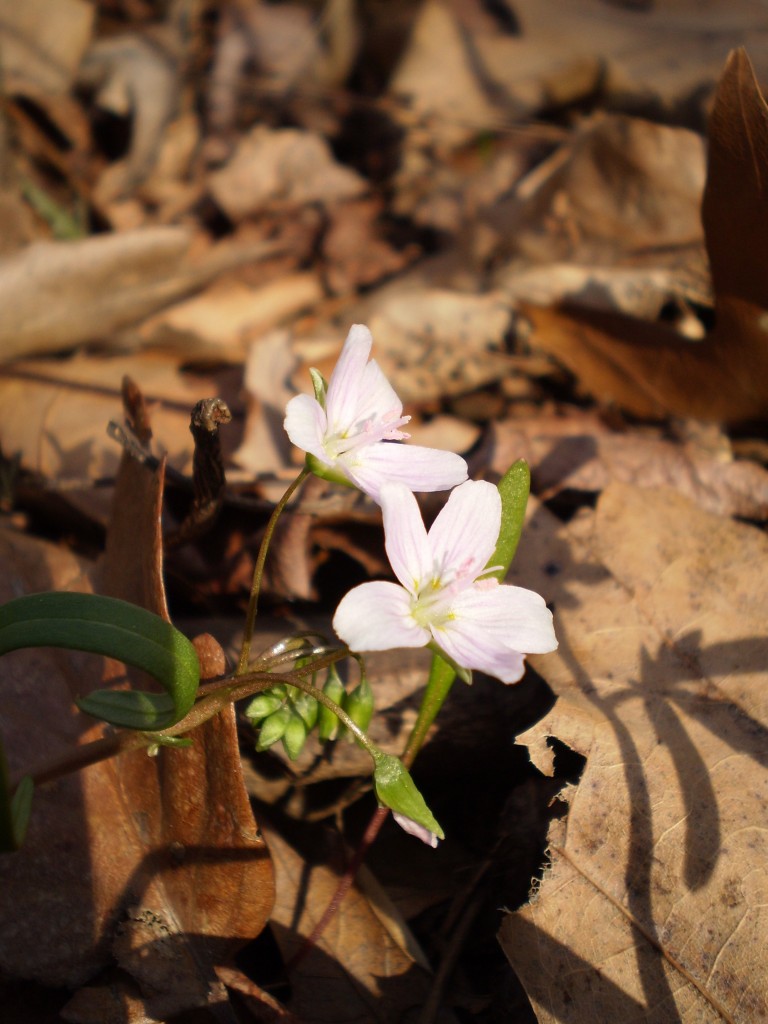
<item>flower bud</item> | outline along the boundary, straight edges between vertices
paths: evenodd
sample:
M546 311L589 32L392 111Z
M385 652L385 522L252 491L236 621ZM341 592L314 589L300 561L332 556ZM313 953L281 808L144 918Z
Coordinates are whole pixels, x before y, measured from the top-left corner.
M318 704L316 699L310 695L302 691L295 691L291 698L294 712L301 718L305 725L308 732L314 727L317 720L318 714Z
M294 761L298 758L304 746L307 736L307 727L301 716L295 713L291 713L290 718L285 728L282 738L284 748L289 758Z
M429 809L407 770L396 756L379 753L375 758L374 785L379 803L394 810L397 822L407 831L432 846L436 846L437 840L444 838L444 833Z
M335 739L340 735L344 728L335 713L328 708L321 704L318 711L318 731L319 739L323 742ZM328 675L322 691L338 705L342 705L346 692L335 665L330 665Z
M245 715L253 725L257 723L279 709L285 700L285 688L281 686L260 692L249 703L245 710Z
M355 724L365 733L370 723L374 709L374 696L364 670L359 684L351 691L344 696L342 706Z
M282 707L268 716L263 722L255 749L260 752L267 749L282 738L292 716L291 710L287 707Z

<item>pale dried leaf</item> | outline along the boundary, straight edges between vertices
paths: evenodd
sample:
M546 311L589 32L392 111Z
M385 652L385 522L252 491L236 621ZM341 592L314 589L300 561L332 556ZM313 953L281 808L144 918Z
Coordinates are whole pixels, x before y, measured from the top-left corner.
M110 166L97 184L94 195L96 203L104 204L132 188L149 174L159 155L164 130L177 111L180 88L180 68L172 53L158 44L158 40L129 34L99 39L90 47L79 69L79 85L96 89L96 101L99 106L117 115L132 118L131 144L126 159Z
M753 0L732 0L727 4L684 0L658 5L606 3L601 0L515 0L511 6L520 25L520 34L476 33L474 41L482 66L519 115L530 114L551 106L576 102L589 96L598 86L611 103L652 105L670 112L704 100L717 78L730 48L747 44L763 76L768 66L768 17L762 4Z
M508 233L507 245L538 262L569 262L613 265L618 260L643 264L657 271L660 266L682 264L689 276L696 272L696 260L703 265L703 231L699 212L705 181L705 141L694 132L621 115L598 114L581 125L573 138L544 163L535 168L520 184L515 197L502 208L500 227Z
M209 183L212 196L229 218L235 222L270 207L292 207L314 202L329 203L358 196L366 190L367 184L356 172L337 163L324 139L310 132L292 128L272 129L260 125L252 129L240 142L233 156L226 166L210 175Z
M0 0L0 65L3 71L3 92L7 95L15 93L30 94L36 98L41 94L65 94L72 84L91 35L95 13L94 5L83 0L27 0L23 3L17 3L12 0Z
M562 303L574 303L587 308L617 311L645 319L655 320L666 304L678 299L706 303L711 299L708 289L693 281L691 271L684 267L646 267L588 266L566 263L557 263L523 268L517 259L499 269L495 277L495 284L507 293L513 303L524 302L542 306ZM705 332L699 320L695 327L699 337Z
M244 385L249 401L242 443L233 456L233 461L251 474L277 473L289 461L291 446L283 427L286 405L295 392L286 384L296 363L290 344L290 332L278 328L251 344L246 364ZM287 486L287 482L273 498L276 502Z
M175 344L177 348L202 354L240 359L245 355L248 341L271 330L300 312L317 304L324 294L318 275L312 272L290 274L255 289L236 279L222 279L200 294L173 306L148 320L141 326L141 336L155 343Z
M0 262L0 299L4 312L0 333L0 348L4 360L64 349L88 340L105 339L202 285L226 269L270 253L273 248L267 242L243 251L213 251L197 264L186 260L192 239L188 230L179 227L157 227L69 242L39 242Z
M35 360L16 363L0 372L0 443L7 454L20 456L24 466L50 480L73 480L85 482L93 478L116 474L122 449L105 433L110 420L122 422L120 383L125 375L135 380L150 402L159 403L154 415L156 452L169 452L169 463L180 471L190 471L193 445L189 430L190 411L201 398L214 396L219 390L215 376L179 372L176 355L149 352L132 355L108 357L80 354L66 361Z
M510 364L505 341L512 320L509 305L500 292L475 295L442 289L407 286L387 290L371 299L366 321L374 336L376 358L403 400L424 403L436 398L464 393L499 379L508 371Z
M670 488L691 499L704 511L759 520L768 519L768 471L752 461L734 459L726 439L713 443L705 437L694 437L678 442L663 438L660 431L614 432L594 414L581 414L571 409L567 417L539 416L498 421L492 425L488 448L482 454L482 463L501 475L517 458L524 458L531 464L535 492L549 498L564 489L599 493L613 481L633 484L642 489Z
M768 795L764 736L768 713L765 671L768 655L764 626L766 538L757 530L706 514L674 492L613 484L605 491L593 520L558 528L540 509L515 564L515 571L553 603L560 648L557 654L531 659L560 698L548 716L519 738L543 772L552 773L552 737L587 758L581 782L562 793L570 809L550 830L552 862L530 904L508 918L501 935L505 951L523 980L542 1024L562 1020L726 1020L747 1024L768 1018L768 996L761 954L768 929L765 812Z
M448 6L438 0L427 0L420 10L412 31L408 47L389 84L389 89L393 96L407 98L410 118L415 115L428 123L431 143L445 149L449 149L496 125L502 113L491 101L480 83L472 58L472 52L461 26Z

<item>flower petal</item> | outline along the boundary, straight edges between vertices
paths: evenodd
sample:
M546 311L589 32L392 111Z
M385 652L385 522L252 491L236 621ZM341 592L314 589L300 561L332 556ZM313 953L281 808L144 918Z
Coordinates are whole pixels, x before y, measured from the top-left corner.
M483 671L508 683L520 680L524 670L524 655L530 653L546 653L557 648L551 614L540 596L529 590L505 585L476 585L457 595L452 607L452 617L433 631L434 638L447 655L463 667Z
M453 577L458 573L460 577L474 580L486 566L496 547L501 523L501 499L497 488L487 481L467 481L452 491L446 504L436 518L429 532L429 541L435 565L445 570L446 577Z
M284 427L292 443L299 448L314 455L326 464L331 464L323 444L327 424L325 412L315 398L309 395L303 394L294 397L287 403Z
M357 486L371 496L375 501L380 502L380 489L385 482L401 482L411 490L421 492L447 490L467 479L467 466L465 460L454 453L415 445L385 442L355 451L344 464L345 471Z
M427 535L417 502L411 490L401 483L387 483L382 487L380 496L387 554L394 573L405 589L415 596L424 582L431 578L433 566Z
M334 433L347 431L356 422L365 371L372 345L372 336L370 330L363 325L355 325L351 327L338 360L330 378L326 395L326 412L330 431Z
M398 825L408 833L420 839L432 848L437 848L439 840L437 835L408 817L397 812L393 812L393 816Z
M394 389L375 360L371 360L365 367L360 384L360 392L358 404L356 410L356 422L363 422L373 419L377 421L398 419L402 413L402 403Z
M340 602L333 619L333 627L339 637L354 651L366 651L385 650L401 647L422 647L430 640L429 632L415 623L410 614L410 597L402 587L388 581L376 581L359 585L348 592Z

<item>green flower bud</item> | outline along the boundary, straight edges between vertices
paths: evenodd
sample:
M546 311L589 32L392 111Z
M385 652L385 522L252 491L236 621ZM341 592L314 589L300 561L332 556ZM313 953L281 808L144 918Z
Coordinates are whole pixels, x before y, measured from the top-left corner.
M256 695L249 703L245 710L245 715L254 725L279 709L285 701L285 689L281 687L275 687Z
M300 690L295 690L291 698L294 712L298 714L305 724L307 731L311 731L315 724L318 716L318 703L316 699L310 695Z
M256 747L257 751L262 752L270 747L282 738L292 717L292 711L287 707L282 707L270 715L263 721Z
M282 737L284 749L291 760L295 761L301 753L307 738L307 728L302 718L297 713L291 713L290 717Z
M318 710L318 731L319 739L323 742L335 739L343 732L344 728L335 713L328 708L321 704ZM328 675L322 691L338 705L342 705L346 692L335 665L331 665L328 671Z
M379 803L392 809L399 824L407 831L417 836L430 845L436 845L438 839L444 839L443 831L429 809L407 770L396 756L379 753L375 758L374 785Z
M367 729L373 716L374 706L374 696L364 671L360 682L355 688L344 696L342 706L353 721L364 733Z

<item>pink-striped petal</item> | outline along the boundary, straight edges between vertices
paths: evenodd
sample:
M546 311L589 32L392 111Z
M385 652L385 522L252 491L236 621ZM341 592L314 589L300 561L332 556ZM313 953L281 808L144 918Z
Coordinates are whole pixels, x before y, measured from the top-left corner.
M501 642L510 649L526 653L548 653L557 649L558 643L554 631L552 615L541 596L530 590L509 585L500 585L491 580L477 584L458 595L452 607L457 622L469 622L471 630L482 629L487 636Z
M330 379L326 396L326 412L330 429L333 433L347 431L356 421L365 371L372 345L372 336L370 330L363 325L353 325L350 330Z
M376 501L380 502L380 489L385 482L401 482L413 491L425 492L447 490L467 479L467 466L465 460L454 453L407 444L384 442L362 449L358 449L344 467L353 482Z
M410 595L401 587L388 581L376 581L359 585L347 593L339 604L333 619L333 627L337 634L351 650L360 652L424 646L430 639L429 631L417 625L410 615Z
M400 583L415 597L421 586L431 578L433 570L431 555L426 531L417 502L411 490L402 483L386 483L381 489L380 497L383 517L386 550L392 568Z
M402 414L402 403L394 389L375 360L370 360L366 366L361 379L359 397L355 415L357 423L364 423L372 420L376 422L398 420Z
M493 484L483 481L467 481L452 491L447 502L436 518L429 532L429 541L435 564L445 571L446 583L456 576L473 581L486 566L496 547L501 523L501 500L498 490Z
M502 585L486 585L479 584L460 593L452 604L452 616L432 631L436 643L461 667L483 671L507 683L518 681L524 672L524 654L549 652L557 648L551 614L540 596L526 589Z

